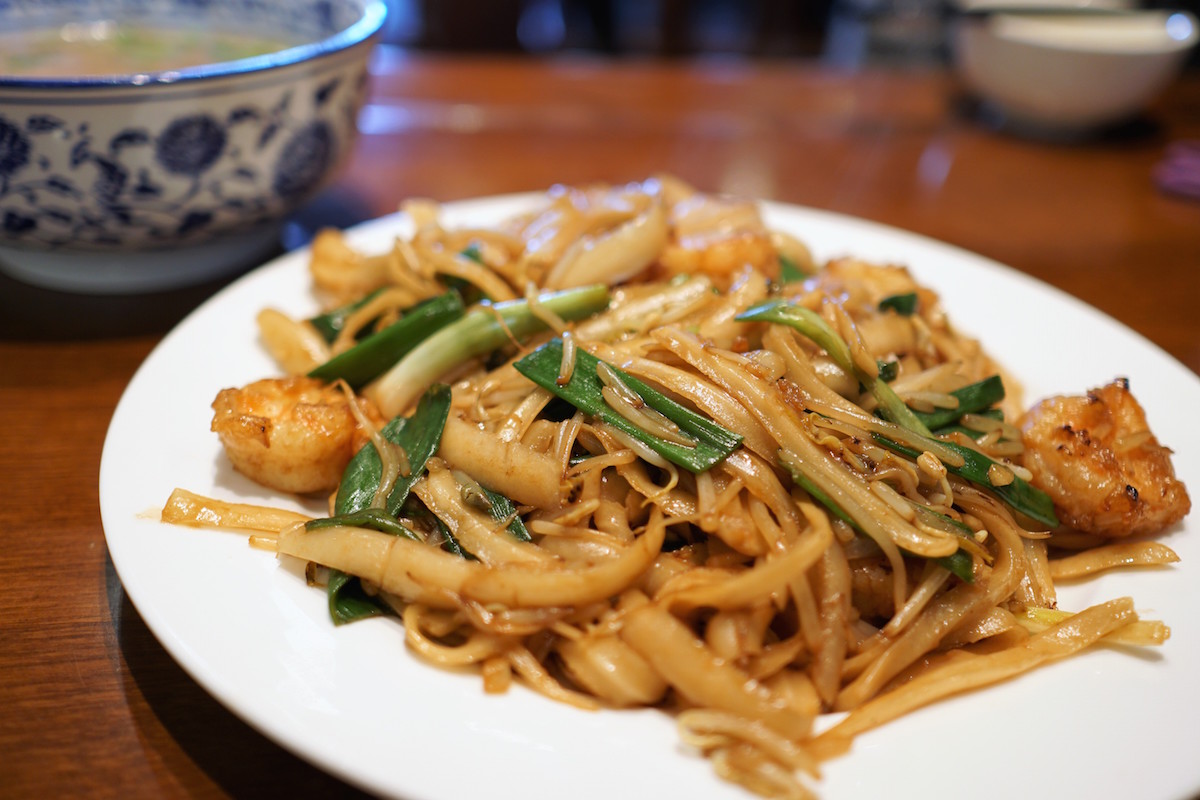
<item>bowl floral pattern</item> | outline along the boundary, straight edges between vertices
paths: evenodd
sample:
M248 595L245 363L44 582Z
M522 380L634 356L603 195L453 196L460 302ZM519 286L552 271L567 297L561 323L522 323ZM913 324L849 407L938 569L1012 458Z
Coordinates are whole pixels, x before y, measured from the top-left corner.
M291 39L312 42L274 54L174 72L64 80L0 76L0 247L33 249L112 250L183 246L279 220L318 190L352 146L366 82L366 53L382 22L382 5L364 0L325 0L321 2L226 0L181 0L171 3L147 0L131 3L62 0L54 4L0 3L0 25L36 24L40 8L52 6L55 12L112 14L125 5L186 24L235 16L244 24L285 26Z

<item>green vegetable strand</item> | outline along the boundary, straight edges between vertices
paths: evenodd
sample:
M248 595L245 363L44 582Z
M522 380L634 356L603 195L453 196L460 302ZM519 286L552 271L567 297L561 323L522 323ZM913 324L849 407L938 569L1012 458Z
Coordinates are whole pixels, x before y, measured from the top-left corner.
M462 316L464 312L463 302L458 292L452 290L413 306L397 321L362 340L349 349L333 357L309 372L309 376L330 382L343 378L353 389L359 389L389 368L430 335Z
M787 468L794 482L837 518L848 524L860 535L865 535L860 525L821 489L803 473L801 465L793 458L789 458L782 450L779 458ZM974 563L971 554L961 548L950 555L937 558L935 562L965 582L974 583ZM913 504L920 510L939 517L959 527L961 535L968 536L974 534L970 529L954 520L925 507Z
M559 386L558 381L562 359L562 340L556 337L515 363L515 368L532 381L584 412L599 419L649 447L665 459L696 473L705 471L726 457L741 444L742 437L727 430L710 419L679 404L643 382L612 366L606 364L641 401L679 427L681 433L695 442L694 447L661 438L631 422L616 411L605 401L603 394L604 383L597 373L601 361L580 348L576 349L574 369L567 384Z
M382 482L382 461L374 445L368 442L353 457L344 471L335 502L333 518L307 522L306 529L315 530L332 525L355 525L411 538L417 538L396 519L413 485L424 472L428 460L437 451L450 405L450 387L439 383L426 391L411 418L396 417L380 431L382 436L405 451L409 464L409 474L398 476L386 499L386 507L382 509L371 506ZM331 619L338 625L389 612L387 606L364 592L358 579L332 568L326 590Z
M832 359L845 371L855 376L878 403L880 410L885 418L910 430L928 436L932 435L929 429L899 397L882 377L869 375L857 367L845 342L815 311L780 300L770 300L756 305L737 315L735 319L743 321L760 321L786 325L806 336L827 352Z
M426 338L380 378L375 386L375 398L380 407L391 413L402 411L424 388L450 370L471 359L487 355L515 339L519 340L546 329L546 323L532 311L526 299L483 305ZM569 321L585 318L607 308L610 298L607 286L598 285L568 289L539 296L536 301L548 310Z
M937 409L932 412L913 411L915 415L931 430L938 430L957 421L962 415L983 412L1005 398L1005 390L1001 378L997 375L993 375L948 393L958 399L958 405L951 409Z

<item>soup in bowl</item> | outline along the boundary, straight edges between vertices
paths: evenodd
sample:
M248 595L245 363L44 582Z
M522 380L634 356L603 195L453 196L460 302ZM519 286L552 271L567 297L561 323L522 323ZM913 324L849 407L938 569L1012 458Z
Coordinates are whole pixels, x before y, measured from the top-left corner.
M367 57L386 16L381 0L209 0L203 4L184 0L63 0L0 10L0 269L26 281L61 289L92 292L140 292L194 283L245 267L276 248L282 220L324 186L353 146L367 78Z

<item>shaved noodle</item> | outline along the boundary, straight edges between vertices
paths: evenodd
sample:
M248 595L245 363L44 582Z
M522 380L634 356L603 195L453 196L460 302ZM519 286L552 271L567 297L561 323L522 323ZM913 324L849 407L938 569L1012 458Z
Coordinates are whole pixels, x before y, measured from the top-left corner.
M655 707L677 715L678 735L724 779L771 798L813 798L822 762L850 750L854 736L943 698L1008 679L1096 644L1156 646L1171 636L1166 623L1138 619L1128 598L1099 604L1078 614L1057 608L1056 584L1116 568L1168 569L1179 557L1163 544L1141 540L1117 541L1066 529L1037 528L995 493L1037 481L1019 419L1020 389L973 339L954 329L933 290L919 285L906 268L843 257L818 266L802 241L768 231L752 203L707 195L667 176L624 186L556 187L530 212L490 227L447 230L431 200L404 204L415 230L378 255L357 253L339 233L321 232L311 251L314 287L335 306L378 293L349 316L331 347L310 324L269 309L258 316L263 342L285 372L301 373L356 342L369 323L387 324L415 303L466 283L487 297L477 308L520 296L541 332L520 340L497 313L508 341L445 370L452 398L434 455L418 466L381 434L371 405L343 383L360 440L377 449L383 473L365 513L314 523L307 515L174 491L162 511L163 522L246 532L252 545L304 563L311 584L339 571L359 579L366 597L400 618L407 648L431 666L476 672L486 693L506 692L514 682L581 709ZM1003 419L975 408L929 436L878 417L876 399L859 380L878 377L915 412L958 411L958 390L998 374L1004 381ZM562 340L553 389L576 383L580 349L597 358L600 402L620 417L595 418L525 377L516 361L554 336ZM702 454L698 428L671 415L642 384L741 439L713 465L696 473L665 457L647 442L655 440ZM811 339L788 326L737 319L749 307L778 299L812 311L845 343L840 363ZM548 308L542 292L583 283L610 283L609 307L583 320ZM397 477L420 470L396 521L415 535L398 537L380 516ZM268 410L231 423L247 440L264 441L273 421ZM964 478L967 461L957 446L989 456L982 488ZM1155 444L1142 428L1113 438L1120 457ZM880 309L881 300L911 293L917 300L911 314ZM781 254L806 271L803 281L780 275ZM847 711L840 722L817 736L817 718ZM312 404L299 415L320 418Z

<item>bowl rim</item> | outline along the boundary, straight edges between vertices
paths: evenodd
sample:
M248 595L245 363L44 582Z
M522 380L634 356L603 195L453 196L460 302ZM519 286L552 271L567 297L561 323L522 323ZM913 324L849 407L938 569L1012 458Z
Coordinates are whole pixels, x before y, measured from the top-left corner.
M1188 51L1200 43L1200 20L1188 10L1173 8L1132 8L1128 9L1092 8L1084 10L1050 6L1040 9L996 7L977 7L962 16L963 21L985 30L994 38L1011 44L1058 52L1081 53L1100 56L1167 55ZM1171 18L1176 16L1185 18L1189 25L1189 35L1183 39L1167 38L1157 45L1115 48L1097 46L1092 42L1057 40L1050 37L1033 35L1039 27L1048 23L1052 25L1068 19L1088 23L1109 20L1157 19L1165 26Z
M366 0L359 16L352 24L325 38L292 46L282 50L235 60L166 70L71 77L49 77L0 75L0 88L37 89L133 88L144 86L164 86L189 83L216 78L261 73L328 56L348 50L369 40L381 30L387 15L386 0Z

